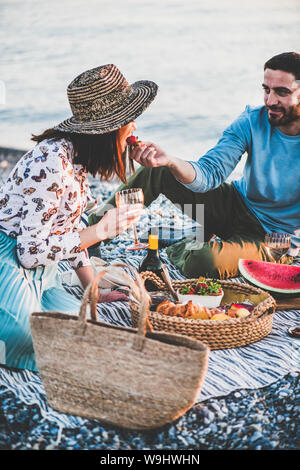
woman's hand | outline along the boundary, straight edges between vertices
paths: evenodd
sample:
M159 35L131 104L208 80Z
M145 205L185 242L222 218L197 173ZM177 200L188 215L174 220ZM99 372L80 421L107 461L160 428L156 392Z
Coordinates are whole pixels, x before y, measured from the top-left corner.
M98 300L99 303L111 302L128 300L127 296L124 293L114 290L106 294L102 294L99 289Z
M121 206L117 208L110 209L96 225L96 230L97 236L99 240L103 240L109 238L114 238L114 237L128 229L133 223L137 222L141 215L143 210L143 204L127 204Z
M156 145L152 143L148 142L142 142L136 147L134 147L130 154L130 158L131 158L143 166L148 168L153 167L169 166L171 164L172 160L163 150Z
M143 204L127 204L120 207L110 209L102 218L99 222L84 229L78 232L80 237L80 248L83 249L87 248L101 241L109 238L113 238L127 229L140 218L143 210Z
M83 289L86 289L90 284L90 283L94 281L95 277L91 265L83 267L76 269L76 273L82 285ZM98 303L107 302L121 301L128 300L127 296L125 293L114 290L105 294L101 293L100 289L98 288Z

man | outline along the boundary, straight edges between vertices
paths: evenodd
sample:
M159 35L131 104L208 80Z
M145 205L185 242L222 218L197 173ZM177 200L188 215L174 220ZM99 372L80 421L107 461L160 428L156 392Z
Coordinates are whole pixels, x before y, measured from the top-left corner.
M143 187L146 207L163 192L173 203L193 206L193 217L196 218L196 208L198 204L204 204L204 244L192 249L190 240L185 239L167 248L167 253L171 261L188 277L202 275L224 279L238 275L238 258L247 258L274 261L264 246L264 237L267 232L284 232L292 235L289 255L296 256L300 245L300 54L293 52L279 54L267 61L264 67L264 106L254 108L247 106L245 110L225 131L216 146L210 150L196 162L190 162L177 158L171 157L153 143L144 143L132 151L131 157L143 167L128 181L128 187ZM226 180L246 151L248 155L242 179L228 184ZM98 221L104 208L90 218L90 224ZM108 204L114 203L114 198L110 198Z

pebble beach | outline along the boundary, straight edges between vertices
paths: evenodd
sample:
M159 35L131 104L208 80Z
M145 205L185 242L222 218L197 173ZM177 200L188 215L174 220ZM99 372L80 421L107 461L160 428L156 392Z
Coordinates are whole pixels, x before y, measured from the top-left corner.
M44 418L38 406L34 405L27 405L0 384L0 449L23 450L162 450L300 450L300 375L295 370L268 386L260 389L242 389L218 398L211 398L196 405L178 420L163 428L145 432L125 430L101 423L95 420L84 420L84 425L79 428L63 428ZM2 182L7 176L15 162L24 152L1 148L0 153L0 175ZM115 185L107 183L101 187L101 198L107 199ZM100 191L99 183L94 179L91 185L92 194L96 197ZM104 256L106 252L113 256L114 244L104 249Z
M99 423L95 420L87 420L85 425L75 429L63 429L42 418L38 407L34 406L29 407L15 398L14 394L0 390L0 449L23 450L188 450L300 450L300 376L294 373L288 375L275 383L263 389L255 390L240 390L227 396L210 399L194 407L178 420L166 427L147 432L123 430Z

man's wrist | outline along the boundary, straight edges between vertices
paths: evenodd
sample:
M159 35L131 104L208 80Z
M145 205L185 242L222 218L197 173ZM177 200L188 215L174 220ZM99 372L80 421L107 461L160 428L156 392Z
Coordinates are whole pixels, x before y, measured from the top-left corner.
M174 158L170 163L168 167L171 172L177 181L178 181L184 184L189 184L193 182L195 180L196 174L195 170L193 166L190 162L178 158Z
M179 159L175 157L169 157L169 160L168 160L166 165L165 166L170 170L177 171L178 167L178 161Z

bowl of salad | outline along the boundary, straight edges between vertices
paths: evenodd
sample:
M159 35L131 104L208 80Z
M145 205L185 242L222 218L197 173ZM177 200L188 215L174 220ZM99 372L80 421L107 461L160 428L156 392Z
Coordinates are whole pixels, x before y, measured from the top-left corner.
M214 308L220 306L221 301L223 297L224 293L220 283L216 280L212 279L208 280L202 277L201 277L196 281L189 281L177 290L178 297L180 302L185 303L191 301L195 304L203 306L210 308Z

